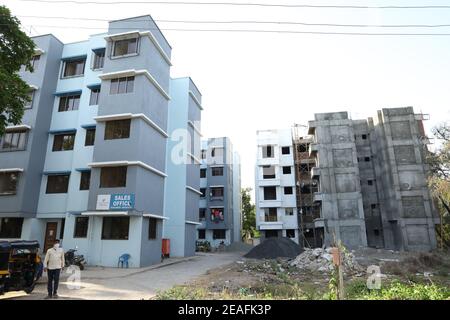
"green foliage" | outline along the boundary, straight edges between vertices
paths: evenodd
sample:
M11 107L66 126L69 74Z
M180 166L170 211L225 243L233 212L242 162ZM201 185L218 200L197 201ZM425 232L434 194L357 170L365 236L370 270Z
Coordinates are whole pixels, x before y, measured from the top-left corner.
M427 161L430 167L432 175L429 180L431 191L441 218L441 226L436 229L439 246L440 244L442 248L450 248L450 124L446 123L443 123L433 128L433 133L435 137L439 142L440 148L433 153L429 152L427 156Z
M251 202L251 198L250 193L253 190L250 188L245 188L241 190L242 204L242 214L243 218L242 227L242 236L243 240L255 237L257 235L256 224L256 212L255 205Z
M5 127L9 124L19 124L22 118L25 103L29 100L28 94L30 89L28 85L19 77L17 73L24 64L31 70L30 60L34 54L35 43L20 29L20 21L15 17L11 16L10 10L4 6L0 6L0 136L3 135Z
M156 299L161 300L195 300L206 299L208 293L204 291L206 290L182 286L176 286L172 288L165 291L161 291L157 293Z
M405 284L398 281L395 281L386 287L379 290L369 290L366 288L362 289L362 286L360 292L354 292L354 299L373 300L444 300L450 298L450 292L449 288L439 286L435 284L421 284L415 283L409 284Z

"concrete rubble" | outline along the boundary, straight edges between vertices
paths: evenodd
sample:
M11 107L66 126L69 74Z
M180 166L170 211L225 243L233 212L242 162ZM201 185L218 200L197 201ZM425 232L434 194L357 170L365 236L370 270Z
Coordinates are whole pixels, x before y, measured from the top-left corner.
M324 272L328 273L334 270L332 254L331 253L331 248L324 249L320 248L313 249L305 248L305 251L299 255L294 259L290 263L290 265L302 270L313 272ZM349 251L345 251L343 255L344 273L359 273L364 271L364 268L357 262L355 257L353 253Z

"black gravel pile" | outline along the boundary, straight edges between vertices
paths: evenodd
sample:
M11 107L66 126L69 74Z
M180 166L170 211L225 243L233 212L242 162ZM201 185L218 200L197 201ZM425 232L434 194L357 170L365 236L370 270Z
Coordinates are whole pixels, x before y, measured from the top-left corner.
M257 246L248 252L245 256L246 258L263 259L273 259L281 257L288 258L294 258L299 255L302 251L301 247L293 241L291 239L283 237L284 238L271 238L267 239Z

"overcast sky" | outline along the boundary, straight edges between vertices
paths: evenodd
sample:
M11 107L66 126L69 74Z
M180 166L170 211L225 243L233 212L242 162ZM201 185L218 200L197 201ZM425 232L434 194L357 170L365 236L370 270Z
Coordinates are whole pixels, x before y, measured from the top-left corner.
M242 183L244 187L254 187L254 166L256 155L256 130L290 127L294 123L306 124L316 112L349 111L353 119L375 115L379 108L413 106L416 111L430 114L431 120L426 123L427 129L439 122L450 119L450 36L364 36L270 33L163 31L168 28L290 30L335 32L450 33L450 27L440 28L367 28L258 24L196 24L157 22L173 49L171 77L191 76L203 95L202 131L205 137L229 136L242 159ZM228 21L232 20L283 21L313 23L389 25L396 24L450 24L450 9L345 9L187 5L147 4L119 4L109 5L30 2L22 0L1 0L33 35L52 33L65 43L87 39L89 35L106 31L108 22L64 19L32 18L28 16L105 19L110 20L149 14L156 20L173 20ZM376 1L258 0L228 0L237 2L355 5L449 5L446 1L417 0ZM100 2L117 0L95 0Z

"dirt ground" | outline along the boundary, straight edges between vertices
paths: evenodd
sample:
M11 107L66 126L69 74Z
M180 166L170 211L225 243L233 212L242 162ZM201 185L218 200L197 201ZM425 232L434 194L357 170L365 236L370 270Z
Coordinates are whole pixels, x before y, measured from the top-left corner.
M160 299L182 298L198 299L234 299L238 298L249 299L263 299L267 298L282 299L322 299L329 289L331 274L327 272L307 272L290 265L287 259L267 260L258 260L241 258L233 263L213 269L185 285L176 287L159 296ZM353 282L366 283L368 275L366 271L368 266L376 266L380 267L383 283L390 283L395 280L410 283L437 284L444 287L450 288L450 256L449 252L424 253L398 252L378 249L365 249L352 251L360 267L358 271L347 272L344 277L344 282L350 286Z

